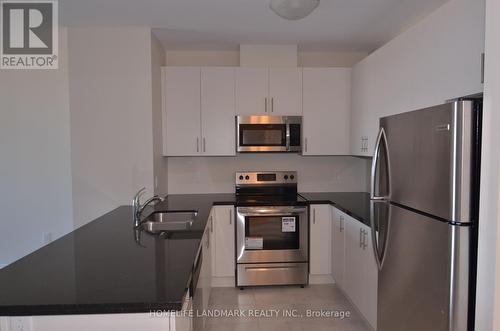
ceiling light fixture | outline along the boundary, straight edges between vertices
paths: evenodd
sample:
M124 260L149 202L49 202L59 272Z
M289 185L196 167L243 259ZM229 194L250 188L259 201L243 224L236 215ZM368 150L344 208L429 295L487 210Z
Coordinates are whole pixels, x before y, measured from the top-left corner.
M298 20L303 18L309 15L312 11L318 7L320 0L271 0L270 4L270 8L278 15L283 18L289 20Z

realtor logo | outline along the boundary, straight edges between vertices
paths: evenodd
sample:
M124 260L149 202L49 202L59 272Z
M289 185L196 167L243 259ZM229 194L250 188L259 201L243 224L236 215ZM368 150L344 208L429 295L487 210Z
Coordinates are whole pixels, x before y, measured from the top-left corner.
M0 3L0 17L1 21L0 28L1 45L0 56L0 69L58 69L58 21L57 0L22 1L10 0L2 0Z

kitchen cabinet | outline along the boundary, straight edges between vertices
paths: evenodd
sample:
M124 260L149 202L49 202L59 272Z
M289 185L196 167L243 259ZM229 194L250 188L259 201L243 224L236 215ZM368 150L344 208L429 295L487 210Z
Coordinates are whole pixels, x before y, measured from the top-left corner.
M185 295L183 299L183 305L181 311L177 313L173 312L169 318L169 326L168 331L193 331L193 316L189 313L192 309L192 300L190 297L189 290L187 290Z
M268 86L269 82L268 77L268 68L244 67L236 68L236 111L237 115L244 115L248 116L257 115L268 115Z
M350 151L350 128L351 80L351 70L348 68L303 68L303 155L348 155Z
M331 255L332 249L332 224L331 209L330 205L310 205L310 275L331 275L332 269L331 263L332 259Z
M202 241L202 251L203 261L202 268L200 274L202 285L202 302L201 309L207 312L209 305L209 301L211 293L212 283L212 250L211 243L210 227L206 227L206 229ZM203 317L203 325L207 324L206 323L206 319L207 318ZM196 317L196 311L195 314Z
M344 285L345 256L345 219L346 215L342 212L334 207L332 207L333 225L333 241L332 264L332 274L334 279L338 286L342 288Z
M162 67L163 75L163 87L164 97L163 118L164 156L194 156L200 154L200 135L201 129L200 106L200 67Z
M234 68L224 67L163 67L163 86L164 97L163 118L164 156L228 156L235 155L235 83Z
M370 87L366 86L366 79L365 74L361 67L352 71L352 96L351 119L350 127L351 131L350 140L350 152L352 155L363 156L372 156L376 139L378 134L379 122L379 118L383 109L379 108L381 105L375 105L372 101L372 105L368 104L365 96L367 89L373 89Z
M236 69L236 114L249 116L256 115L302 115L302 69L297 67L285 68L241 67Z
M231 282L234 287L235 267L235 219L234 206L213 206L210 220L210 232L213 240L211 241L212 247L212 276L216 280L212 283L218 284L225 281Z
M290 115L298 116L302 115L302 68L269 68L269 89L270 115Z
M349 216L345 216L345 273L342 288L347 295L371 325L376 329L377 301L378 268L375 261L371 239L371 229L367 226Z
M201 72L201 150L203 155L220 156L230 156L235 155L236 151L235 144L235 69L230 67L202 67Z

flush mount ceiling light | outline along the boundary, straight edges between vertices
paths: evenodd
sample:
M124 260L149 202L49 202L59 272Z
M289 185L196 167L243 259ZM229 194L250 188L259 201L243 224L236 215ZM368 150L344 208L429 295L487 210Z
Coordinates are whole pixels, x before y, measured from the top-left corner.
M271 0L270 7L276 14L285 19L292 20L298 20L303 18L309 15L314 9L318 7L320 0Z

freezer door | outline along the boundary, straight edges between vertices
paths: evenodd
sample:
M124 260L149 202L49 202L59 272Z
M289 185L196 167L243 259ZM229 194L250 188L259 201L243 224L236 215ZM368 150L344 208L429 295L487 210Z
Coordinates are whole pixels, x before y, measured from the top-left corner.
M458 222L470 222L470 209L471 173L473 153L474 133L474 109L472 101L459 101L425 109L382 118L380 124L384 134L382 146L386 146L387 152L382 148L380 154L374 162L379 164L381 176L387 175L389 184L390 200L399 204L448 220ZM387 158L387 165L380 164Z
M446 331L467 329L468 307L468 269L469 261L468 244L469 226L454 226L391 204L376 205L375 224L382 224L382 227L372 225L372 231L380 231L379 236L384 238L378 241L379 248L385 245L385 251L383 255L383 263L379 264L378 289L378 331L416 331L427 330ZM387 221L378 218L390 217ZM374 241L374 248L378 244Z

